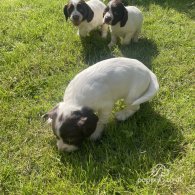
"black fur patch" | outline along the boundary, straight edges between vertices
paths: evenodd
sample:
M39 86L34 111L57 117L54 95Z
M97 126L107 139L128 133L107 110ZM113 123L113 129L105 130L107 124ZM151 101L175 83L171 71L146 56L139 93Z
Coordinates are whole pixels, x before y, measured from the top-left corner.
M113 19L111 25L116 25L119 21L120 23L120 27L124 27L128 19L128 13L125 7L122 2L118 1L113 1L111 4L111 10L113 15Z
M98 119L98 118L91 109L87 108L88 107L83 107L81 110L73 111L70 116L67 117L62 125L60 129L60 136L62 139L64 143L73 145L78 146L83 142L84 138L88 137L95 131Z
M77 5L77 9L83 16L83 20L87 20L87 22L89 22L93 19L94 15L94 13L90 7L89 8L88 4L83 1L80 1Z
M63 114L61 114L59 118L59 121L62 122L64 117L63 118Z
M69 18L71 14L74 9L74 5L70 3L66 5L65 5L63 10L64 12L64 14L67 21L68 19Z
M108 11L109 11L109 7L107 6L104 11L103 14L103 18Z

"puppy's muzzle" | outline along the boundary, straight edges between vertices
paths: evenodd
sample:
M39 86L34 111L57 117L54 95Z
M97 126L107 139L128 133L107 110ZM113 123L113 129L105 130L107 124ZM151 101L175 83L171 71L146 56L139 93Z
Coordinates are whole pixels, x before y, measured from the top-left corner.
M78 26L80 23L80 19L79 15L73 15L72 17L72 21L74 25Z
M111 16L107 16L104 18L104 22L107 24L110 24L112 19Z

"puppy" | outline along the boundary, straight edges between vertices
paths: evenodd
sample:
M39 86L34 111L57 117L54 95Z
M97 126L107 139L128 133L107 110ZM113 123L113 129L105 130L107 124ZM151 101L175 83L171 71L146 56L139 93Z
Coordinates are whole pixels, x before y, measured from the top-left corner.
M100 138L105 124L107 123L112 110L112 108L115 102L120 99L124 99L126 104L126 108L116 113L116 118L121 121L125 120L136 112L140 108L140 104L149 100L155 95L159 88L159 85L155 74L151 71L143 64L137 60L121 57L117 58L113 58L98 62L94 65L89 67L78 74L74 78L69 84L65 91L63 102L60 102L56 107L46 114L44 116L45 119L52 119L52 125L53 131L57 138L57 146L59 150L72 151L77 150L85 138L89 137L93 140Z
M75 26L78 26L78 34L82 37L83 37L87 36L89 32L100 26L102 27L102 37L105 38L107 37L108 27L108 25L107 24L103 24L103 13L106 6L104 3L99 0L91 0L87 2L86 2L83 0L70 0L70 2L66 5L64 7L64 14L67 21L69 17L70 19Z
M133 6L129 6L125 7L121 1L122 0L111 0L105 10L103 15L104 17L103 19L104 23L111 25L110 27L111 33L111 41L108 46L111 47L117 42L117 38L120 37L122 38L121 44L125 45L130 43L131 39L135 42L139 41L138 40L138 36L141 31L142 24L143 20L143 17L141 11L137 8Z

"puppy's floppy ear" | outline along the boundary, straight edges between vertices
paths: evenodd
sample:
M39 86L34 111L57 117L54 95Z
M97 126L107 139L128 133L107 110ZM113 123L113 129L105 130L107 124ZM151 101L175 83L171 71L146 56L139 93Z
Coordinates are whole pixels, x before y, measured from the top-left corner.
M81 116L77 123L77 124L81 129L82 132L85 137L89 137L95 130L97 125L98 119L97 115L95 115L92 109L85 107L84 106L81 110Z
M103 16L103 18L108 11L109 11L109 7L108 6L104 9Z
M89 22L93 19L94 15L94 13L92 9L90 8L88 4L83 1L83 5L84 5L87 12L86 13L86 17L84 18L88 21L86 22Z
M69 16L68 11L68 6L70 5L67 5L69 4L65 5L63 11L67 22Z
M122 19L120 23L120 27L124 27L128 19L128 13L125 7L124 8L124 13ZM123 4L123 6L124 6L124 5Z
M42 117L44 120L48 120L49 118L53 120L54 119L55 119L57 115L57 111L59 106L58 105L56 106L51 110L42 116Z

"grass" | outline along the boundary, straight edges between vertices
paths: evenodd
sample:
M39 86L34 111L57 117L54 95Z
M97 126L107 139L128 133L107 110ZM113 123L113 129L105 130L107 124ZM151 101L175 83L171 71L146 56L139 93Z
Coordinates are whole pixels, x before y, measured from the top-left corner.
M15 0L1 0L0 5L0 101L0 185L0 194L150 194L194 194L195 184L194 119L193 106L194 54L194 2L189 0L181 0L177 2L173 0L160 1L156 0L137 0L131 1L143 11L144 17L143 29L139 43L127 46L117 46L111 50L106 47L110 39L102 40L97 31L91 33L90 37L81 40L76 34L77 29L70 24L65 22L62 11L65 1L27 0L23 1ZM160 84L160 90L157 96L150 102L142 105L140 110L131 118L123 123L117 123L112 116L103 137L99 142L93 143L87 140L79 151L70 154L57 152L56 141L52 133L51 128L41 121L41 116L62 99L64 91L69 81L81 70L96 62L114 56L124 56L138 59L152 69L158 77ZM115 110L119 109L122 105L117 103Z

